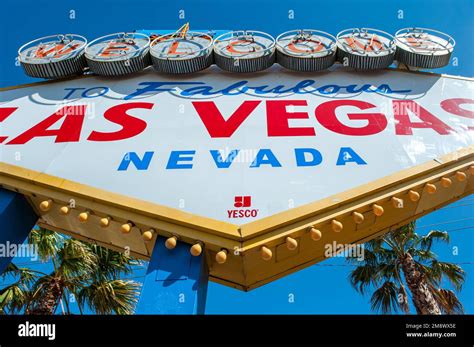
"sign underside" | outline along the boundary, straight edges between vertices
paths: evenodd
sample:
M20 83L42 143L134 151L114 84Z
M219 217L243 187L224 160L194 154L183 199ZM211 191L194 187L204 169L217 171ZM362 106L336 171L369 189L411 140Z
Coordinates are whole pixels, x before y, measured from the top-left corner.
M148 259L157 235L176 236L187 243L204 242L212 280L243 289L250 289L324 259L324 244L362 242L472 192L474 84L471 79L389 70L366 73L351 72L337 66L326 72L310 74L291 73L275 66L266 71L249 75L230 74L214 68L187 77L165 76L148 71L121 79L107 79L94 76L0 90L0 185L26 194L41 216L41 225L116 249L130 248L134 255ZM229 251L226 263L218 265L213 256L223 248ZM321 230L322 238L315 242L308 234L309 226ZM54 207L44 212L37 206L50 198ZM141 234L151 228L155 231L152 241L144 241ZM100 227L99 219L110 216L112 224L106 229ZM134 227L129 234L120 233L120 226L128 222ZM272 251L271 260L261 258L262 245ZM82 224L76 216L85 211L91 214L89 220ZM289 250L286 241L288 236L298 241L296 249ZM384 207L384 215L375 216L372 204ZM333 219L344 225L342 232L334 232ZM353 212L363 214L363 221L355 224ZM71 206L71 213L61 214L61 206ZM410 190L417 192L420 198L412 202Z

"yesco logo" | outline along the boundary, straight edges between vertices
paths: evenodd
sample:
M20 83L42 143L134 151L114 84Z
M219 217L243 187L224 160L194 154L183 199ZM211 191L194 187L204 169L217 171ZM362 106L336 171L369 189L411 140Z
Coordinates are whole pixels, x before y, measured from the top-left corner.
M234 207L236 207L236 209L232 209L227 211L228 215L228 218L245 218L256 217L258 214L258 209L251 209L251 196L235 196L234 203Z
M250 207L251 205L251 196L236 196L235 198L234 207L239 208L246 207Z

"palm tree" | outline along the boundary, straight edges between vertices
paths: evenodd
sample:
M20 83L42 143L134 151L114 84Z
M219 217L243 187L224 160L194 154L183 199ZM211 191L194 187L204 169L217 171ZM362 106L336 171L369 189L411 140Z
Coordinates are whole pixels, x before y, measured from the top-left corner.
M122 253L117 252L92 244L87 243L70 238L65 238L58 233L42 228L31 230L28 242L37 246L39 256L42 261L52 261L53 271L48 274L26 268L19 268L13 264L9 265L2 276L12 275L16 281L0 290L0 314L8 312L12 314L23 312L27 314L54 314L60 304L66 314L70 314L69 301L70 296L75 298L81 313L87 307L99 314L132 314L138 300L140 284L134 281L118 279L122 275L131 273L134 267L141 263Z
M418 314L463 314L463 306L456 295L455 291L441 288L444 279L448 280L453 286L456 291L460 290L465 278L465 273L458 265L451 263L438 261L435 254L431 250L434 241L449 243L449 236L447 232L435 230L424 236L418 235L415 231L415 221L366 243L365 242L364 260L349 274L349 279L353 287L362 294L366 294L370 290L374 290L371 297L371 306L372 310L384 313L400 312L409 313L409 309L407 288L411 295L413 304ZM358 259L346 258L353 264L358 263Z

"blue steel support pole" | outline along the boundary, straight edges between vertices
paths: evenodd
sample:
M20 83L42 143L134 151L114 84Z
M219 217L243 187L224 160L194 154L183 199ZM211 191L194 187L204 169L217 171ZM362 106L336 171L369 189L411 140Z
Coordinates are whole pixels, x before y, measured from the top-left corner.
M38 217L24 196L15 192L14 192L0 188L0 245L4 250L0 256L0 274L2 273L11 261L13 257L10 253L11 245L15 244L20 245L22 244L37 221Z
M200 256L196 257L190 254L190 245L178 242L176 248L172 250L168 250L165 246L165 238L158 237L149 263L142 290L139 302L135 312L137 314L204 314L208 281L208 275L204 252Z

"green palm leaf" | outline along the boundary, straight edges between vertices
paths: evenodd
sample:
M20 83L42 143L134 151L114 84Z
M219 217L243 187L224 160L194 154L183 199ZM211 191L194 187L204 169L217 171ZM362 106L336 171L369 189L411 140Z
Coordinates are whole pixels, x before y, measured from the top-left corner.
M350 282L354 289L364 295L367 289L373 286L377 286L379 282L378 266L374 266L367 264L359 266L350 273L349 278Z
M462 305L455 293L451 290L439 289L445 279L451 283L456 290L460 290L465 279L465 274L461 267L455 264L439 261L431 249L435 241L449 243L449 236L447 232L436 230L430 231L427 235L421 236L415 232L415 223L412 222L364 244L365 250L363 263L356 267L349 275L349 280L353 288L363 295L370 289L375 288L370 301L373 310L384 313L396 312L400 308L404 313L409 313L409 308L406 301L409 293L418 312L433 312L437 306L442 313L462 313ZM423 285L428 286L432 296L420 289ZM352 264L357 263L352 259L348 259ZM398 300L400 294L402 300Z
M3 312L9 311L13 313L19 312L26 304L28 300L29 296L29 292L21 285L17 283L5 287L0 290L0 310Z
M132 314L140 292L140 284L133 281L126 281L119 279L122 275L131 273L136 265L141 265L140 261L131 258L123 253L117 252L95 245L64 237L57 233L43 228L36 228L29 234L29 242L37 246L40 259L44 261L51 259L55 268L50 274L46 274L25 268L20 268L11 263L1 276L14 276L18 281L14 284L0 289L0 314L22 312L37 314L51 314L55 312L61 298L67 300L69 295L73 295L78 301L81 313L85 306L99 314Z
M51 259L54 259L61 247L64 237L58 233L45 229L40 227L31 231L28 237L28 243L38 246L38 255L42 261L47 261Z
M72 239L69 239L64 242L62 247L57 254L58 263L60 264L59 271L62 277L69 279L73 279L75 277L82 277L87 278L91 276L93 272L97 270L98 262L98 258L97 256L88 245L80 241Z
M442 279L445 278L454 286L457 291L461 289L465 279L465 273L460 266L451 263L432 260L429 266L426 267L426 271L430 279L434 279L437 283L441 283Z
M435 299L442 310L446 314L464 314L464 309L462 304L454 292L450 290L432 288L433 296L434 294Z
M97 265L94 270L92 277L96 280L114 279L122 275L132 273L135 266L141 265L141 262L133 259L124 253L113 251L97 245L89 245L90 249L97 256Z
M115 280L109 280L91 284L91 285L80 290L78 294L78 302L83 307L87 305L94 308L98 314L110 314L114 313L122 315L133 314L140 292L140 284L133 281Z
M426 250L428 251L432 248L433 241L438 241L446 243L449 243L449 235L446 231L432 230L434 231L430 231L427 235L420 237L420 246L422 250Z
M371 298L371 306L372 310L385 314L394 312L398 312L399 307L398 296L401 289L394 283L390 281L385 281L381 287L375 290Z

